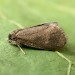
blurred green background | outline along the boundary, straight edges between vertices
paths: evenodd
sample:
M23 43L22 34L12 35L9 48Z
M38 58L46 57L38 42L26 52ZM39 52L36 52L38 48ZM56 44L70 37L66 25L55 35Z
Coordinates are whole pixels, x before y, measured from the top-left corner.
M73 62L73 65L71 71L71 75L75 75L75 0L0 0L0 75L66 75L68 66L68 62L62 58L58 56L55 52L49 51L44 50L44 51L27 48L23 48L23 49L26 53L26 55L23 54L18 47L13 46L8 43L7 40L9 32L10 32L16 29L23 27L28 27L36 25L41 23L48 22L54 22L54 21L58 22L60 27L62 27L66 34L68 38L68 41L66 45L63 49L60 49L60 52L68 58Z

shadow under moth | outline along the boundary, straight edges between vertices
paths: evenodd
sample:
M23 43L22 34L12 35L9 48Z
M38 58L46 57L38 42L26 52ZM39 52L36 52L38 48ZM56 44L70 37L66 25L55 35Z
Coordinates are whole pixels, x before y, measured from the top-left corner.
M62 54L59 52L57 50L63 47L64 47L65 43L66 45L67 39L64 32L62 28L59 27L57 22L52 22L50 23L45 23L38 25L26 28L20 29L15 30L10 33L9 32L8 39L9 43L13 44L18 46L23 53L25 54L25 53L21 48L20 46L24 45L27 46L39 49L42 49L55 50L57 54L63 58L67 61L68 61L69 64L67 72L67 75L70 75L71 70L71 66L72 64L70 60Z

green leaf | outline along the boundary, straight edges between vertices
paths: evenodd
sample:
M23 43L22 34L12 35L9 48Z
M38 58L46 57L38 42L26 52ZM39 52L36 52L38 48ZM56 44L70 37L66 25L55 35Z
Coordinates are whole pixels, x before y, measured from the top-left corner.
M73 0L66 1L66 0L32 0L0 0L0 75L67 75L68 65L69 67L68 61L67 61L60 56L55 52L51 51L34 49L30 48L22 48L26 54L24 55L17 46L10 45L7 40L8 36L9 33L14 30L20 28L24 27L28 27L42 23L47 22L57 21L59 24L59 26L63 28L68 38L68 42L67 43L63 49L60 49L60 53L62 54L70 60L73 64L71 70L71 74L69 75L75 75L75 27L74 29L75 25L75 1Z

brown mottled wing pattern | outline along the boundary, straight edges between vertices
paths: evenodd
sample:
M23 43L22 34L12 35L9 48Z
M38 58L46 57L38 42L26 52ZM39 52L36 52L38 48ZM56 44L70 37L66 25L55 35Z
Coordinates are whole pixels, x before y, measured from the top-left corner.
M56 23L45 23L47 24L43 24L41 25L35 26L28 28L26 28L17 33L16 36L17 37L19 42L21 41L21 44L28 46L37 48L42 49L53 49L60 48L60 42L59 44L60 40L62 43L62 47L64 44L63 40L67 40L66 39L62 37L66 37L65 36L62 31L63 30L59 30L61 29L56 25ZM53 24L53 26L51 25Z

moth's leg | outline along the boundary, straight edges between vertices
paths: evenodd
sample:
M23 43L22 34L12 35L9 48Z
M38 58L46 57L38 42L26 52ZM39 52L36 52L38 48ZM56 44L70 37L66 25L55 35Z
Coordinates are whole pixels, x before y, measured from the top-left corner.
M22 48L19 46L21 45L17 45L23 54L26 54Z
M56 52L59 56L63 58L67 61L68 61L69 64L67 72L67 75L70 75L71 73L72 61L70 60L62 54L60 52L56 51Z
M19 39L18 41L17 39L16 44L23 54L25 54L24 50L21 48L22 45Z

